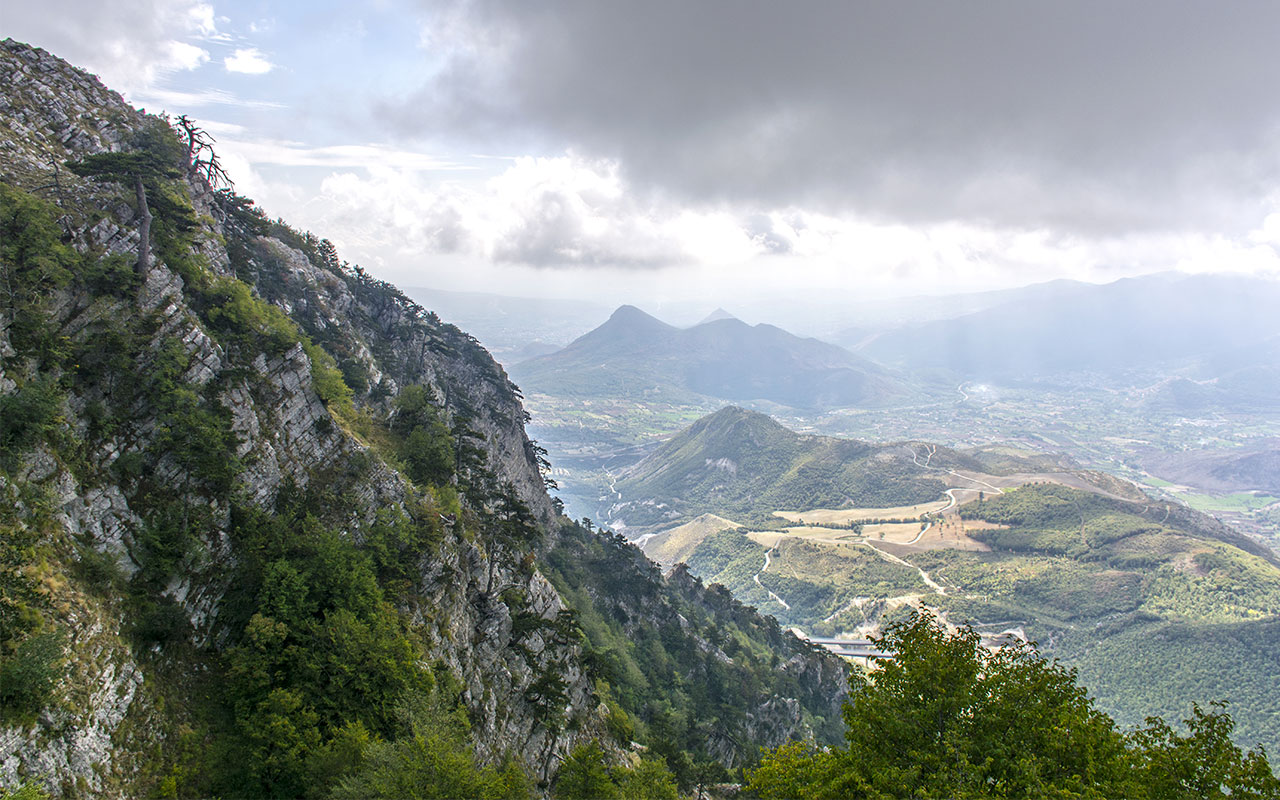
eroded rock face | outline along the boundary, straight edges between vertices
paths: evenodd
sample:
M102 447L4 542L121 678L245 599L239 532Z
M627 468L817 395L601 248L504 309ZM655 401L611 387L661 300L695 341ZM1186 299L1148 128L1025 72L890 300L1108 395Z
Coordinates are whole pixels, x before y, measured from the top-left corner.
M61 593L59 599L64 605L65 645L68 672L64 685L70 689L34 721L0 729L0 786L14 787L24 782L36 782L55 795L70 791L115 797L130 782L137 763L134 737L123 734L122 724L130 714L146 713L137 704L145 682L143 672L120 633L120 620L94 600L78 593Z
M413 611L434 658L448 665L465 687L464 699L475 709L477 750L484 758L522 752L535 775L545 779L577 740L602 736L597 706L577 645L536 633L515 641L503 591L517 589L526 604L519 612L554 621L564 606L558 594L535 569L520 570L511 558L453 525L435 557L422 565L421 607ZM316 475L359 456L366 464L363 480L352 492L348 534L358 539L380 508L405 508L407 487L402 477L373 457L337 424L313 388L310 359L299 345L279 355L261 354L229 380L233 365L191 307L184 281L162 262L149 270L135 300L105 307L69 293L55 299L53 315L67 337L81 336L100 315L154 315L157 321L148 351L155 354L167 341L179 341L189 363L179 382L197 393L217 383L218 401L230 413L245 500L268 509L284 484L305 488ZM552 510L523 428L523 410L505 375L474 340L382 287L353 292L351 277L313 264L299 251L266 236L251 242L273 302L310 330L325 330L349 345L376 386L389 398L409 383L424 383L451 413L466 413L490 471L547 523ZM76 646L68 650L66 692L54 709L27 725L0 729L0 786L35 779L56 794L74 786L101 795L129 794L131 760L117 753L121 724L131 714L150 714L142 668L120 636L120 620L78 592L67 601L87 621L66 619ZM9 41L0 46L0 149L7 157L0 178L19 184L33 172L43 176L53 163L119 148L146 119L91 77L42 51ZM143 520L131 504L131 487L116 480L110 468L122 455L146 453L155 445L160 423L150 409L140 405L110 442L89 456L91 481L79 480L45 450L30 456L19 480L47 488L56 497L57 519L66 535L116 558L126 578L138 570L132 550ZM219 646L218 611L237 557L229 535L228 509L213 504L201 560L164 589L188 617L197 646ZM78 250L136 257L138 242L134 210L107 191L62 172L69 201L107 210L70 233ZM215 273L234 274L222 238L231 234L206 184L190 183L196 207L216 220L200 244L200 254ZM553 669L566 680L566 707L551 722L524 695L533 682ZM166 455L150 466L152 479L177 487L189 481L178 461ZM83 412L94 398L72 396L70 423L83 434ZM13 356L4 324L0 329L0 358ZM0 362L0 393L17 388ZM574 732L564 731L564 720L574 720ZM378 342L379 356L365 343Z
M307 330L342 339L345 348L354 353L369 376L371 386L382 386L391 396L410 383L427 385L448 415L467 415L467 425L479 435L487 454L487 465L501 484L511 486L539 520L548 526L555 517L524 426L525 418L518 394L502 369L473 337L427 313L405 298L365 289L360 280L345 279L311 263L303 253L272 238L258 237L251 260L240 276L254 282L260 293L300 321Z
M470 429L494 493L509 493L527 506L546 537L555 536L556 516L541 475L518 392L477 341L365 274L317 263L279 239L248 234L223 212L208 186L194 177L187 188L204 227L192 253L212 274L242 279L330 351L343 353L367 379L355 402L381 412L410 383L426 386L447 419ZM489 532L447 519L441 543L420 565L413 607L405 608L433 659L446 665L464 688L478 754L488 760L515 752L538 779L549 779L561 759L580 741L609 738L580 647L564 620L565 602L537 567L530 548L517 552ZM70 342L91 335L96 322L113 317L154 321L132 374L146 376L175 341L187 362L176 384L229 415L238 463L237 501L270 509L284 486L303 488L336 473L361 476L344 494L339 530L358 543L381 509L409 510L412 487L337 420L314 388L312 363L302 345L275 352L229 353L207 325L175 266L158 261L130 298L89 297L68 289L50 300L50 320ZM54 794L137 795L144 768L138 753L156 751L174 724L148 683L154 668L191 669L161 648L135 653L119 594L98 596L72 583L52 593L67 634L65 677L55 702L35 720L0 728L0 787L36 780ZM137 480L123 464L168 487L192 487L194 479L162 444L163 422L142 391L109 437L86 449L82 464L68 465L43 448L28 454L12 482L0 475L0 501L20 506L20 488L50 498L62 558L75 559L73 541L115 560L125 580L139 569L137 542L144 525ZM55 163L120 148L147 119L89 75L44 52L10 40L0 43L0 179L21 186L45 185ZM218 617L239 557L231 532L230 507L191 488L186 499L204 510L199 552L163 590L190 623L190 643L213 655L228 643ZM60 222L78 251L137 257L136 211L112 190L75 177L59 167L58 202L72 209ZM779 743L804 730L795 699L764 698L746 714L761 743ZM105 384L78 386L66 401L67 430L82 438L90 428L90 409L113 395ZM16 391L22 371L0 318L0 396ZM562 682L561 700L548 704L538 686L551 675ZM798 655L783 669L822 670ZM733 763L730 743L708 745ZM701 585L676 587L696 595Z

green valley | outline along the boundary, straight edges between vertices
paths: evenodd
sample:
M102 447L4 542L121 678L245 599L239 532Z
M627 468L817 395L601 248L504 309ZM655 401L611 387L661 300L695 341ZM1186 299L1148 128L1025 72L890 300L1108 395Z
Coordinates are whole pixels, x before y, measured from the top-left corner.
M1280 616L1280 561L1270 549L1193 509L1151 499L1131 485L1102 474L1070 469L1062 460L1030 460L1012 451L955 451L919 443L880 445L796 434L763 415L730 407L697 422L619 476L614 511L650 556L667 565L683 561L692 572L809 636L862 641L915 609L932 609L949 625L969 624L991 642L1002 636L1037 641L1048 654L1078 668L1103 709L1128 726L1150 715L1185 716L1192 702L1230 701L1240 742L1280 746L1273 710L1280 699L1280 677L1262 665L1274 649Z

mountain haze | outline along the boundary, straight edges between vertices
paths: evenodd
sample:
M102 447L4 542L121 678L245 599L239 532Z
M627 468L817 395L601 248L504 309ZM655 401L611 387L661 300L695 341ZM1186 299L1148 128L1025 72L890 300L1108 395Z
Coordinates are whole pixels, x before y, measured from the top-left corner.
M512 376L526 391L559 396L624 395L675 402L701 402L711 398L740 402L764 401L797 408L880 406L909 395L909 385L895 374L832 344L798 337L767 323L751 326L734 318L724 318L682 329L667 324L632 306L621 306L604 324L574 341L557 353L519 363L512 368Z
M907 369L945 369L972 380L1023 378L1075 371L1117 373L1126 370L1188 366L1220 352L1251 348L1280 333L1280 320L1273 311L1280 306L1280 282L1257 278L1206 275L1190 276L1166 274L1121 280L1103 285L1058 282L1028 289L998 305L958 318L931 322L887 332L863 346L861 355Z
M584 301L509 296L491 293L449 291L419 287L406 287L402 290L410 298L450 320L477 337L499 362L505 365L555 351L591 328L595 321L607 317L609 308Z
M737 319L733 314L718 306L714 311L710 313L697 324L701 325L725 319Z

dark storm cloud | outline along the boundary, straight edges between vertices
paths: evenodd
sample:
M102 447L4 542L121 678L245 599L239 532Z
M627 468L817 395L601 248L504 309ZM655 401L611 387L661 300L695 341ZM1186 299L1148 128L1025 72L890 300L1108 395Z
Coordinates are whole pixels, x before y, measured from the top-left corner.
M1106 233L1145 227L1229 229L1257 223L1262 197L1277 186L1280 3L986 2L982 3L553 2L478 0L458 6L431 6L427 38L433 59L448 53L447 65L409 99L381 107L379 116L405 133L472 137L491 146L528 145L618 159L632 185L704 202L725 200L761 207L796 205L911 220L963 219L972 222Z

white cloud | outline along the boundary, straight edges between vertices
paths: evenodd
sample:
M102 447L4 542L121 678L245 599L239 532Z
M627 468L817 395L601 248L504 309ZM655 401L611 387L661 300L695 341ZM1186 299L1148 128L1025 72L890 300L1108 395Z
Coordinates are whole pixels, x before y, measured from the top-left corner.
M171 41L165 44L168 55L164 68L180 70L194 70L210 60L209 52L200 47L181 41Z
M222 142L223 147L240 155L249 163L257 165L274 165L288 167L319 167L338 168L361 167L371 169L385 168L408 171L449 171L471 169L464 165L415 151L402 150L376 144L314 146L295 141L239 138L244 129L239 126L224 127L214 122L204 126L216 135L220 133L226 137Z
M452 253L493 263L541 267L650 268L677 265L728 265L744 262L769 252L761 236L745 227L740 217L726 210L687 208L658 201L644 202L629 191L614 162L585 160L569 155L551 158L517 157L507 169L483 182L441 181L385 159L363 173L348 171L331 174L322 181L318 195L301 211L310 217L309 222L332 232L331 236L368 254L379 252L378 261L414 258L430 253Z
M242 48L236 50L233 54L224 59L224 67L228 72L256 75L265 74L271 71L275 65L271 63L265 54L255 48Z
M484 181L449 180L396 163L406 155L367 146L305 149L294 145L260 145L245 151L248 162L332 165L345 160L358 169L333 172L321 181L318 192L300 194L297 206L280 211L338 242L354 261L392 266L418 263L432 255L446 255L472 263L593 274L607 282L624 273L670 274L666 267L737 282L780 286L797 291L818 288L847 291L869 288L937 292L1018 285L1062 276L1095 281L1173 269L1190 272L1229 271L1275 274L1280 258L1267 239L1280 229L1280 216L1261 222L1254 238L1237 240L1215 234L1151 232L1111 237L1064 237L1047 230L1001 229L957 222L915 226L820 214L797 208L766 210L727 207L699 208L661 199L643 201L630 190L615 163L574 157L513 159L506 170Z
M109 3L84 3L71 0L48 0L38 3L6 3L4 10L5 35L45 48L56 55L98 74L107 85L130 96L147 90L166 74L196 69L210 60L210 53L201 45L218 37L212 6L195 0L120 0Z
M215 20L213 7L206 3L197 3L187 9L188 26L201 36L213 37L219 34Z
M231 92L221 89L210 89L194 92L189 92L152 88L133 93L132 101L145 106L156 106L177 111L198 107L217 105L247 108L284 108L282 104L270 101L243 99Z

